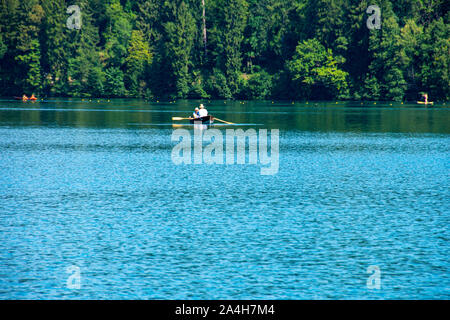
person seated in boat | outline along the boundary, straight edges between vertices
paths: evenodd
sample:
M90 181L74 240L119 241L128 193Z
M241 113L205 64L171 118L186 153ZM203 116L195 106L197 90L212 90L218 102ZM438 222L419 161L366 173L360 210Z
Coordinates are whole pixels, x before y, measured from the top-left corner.
M200 117L204 117L208 116L208 113L207 108L206 110L203 104L200 104L199 110L200 108L199 113Z
M200 118L199 112L199 108L195 108L193 115L194 120L195 119Z
M29 99L32 100L36 100L37 99L34 95L33 93Z
M419 100L426 103L425 104L429 103L428 102L428 95L429 94L425 93L423 95L422 93L422 98Z
M24 94L22 97L23 102L24 101L28 100L28 97Z

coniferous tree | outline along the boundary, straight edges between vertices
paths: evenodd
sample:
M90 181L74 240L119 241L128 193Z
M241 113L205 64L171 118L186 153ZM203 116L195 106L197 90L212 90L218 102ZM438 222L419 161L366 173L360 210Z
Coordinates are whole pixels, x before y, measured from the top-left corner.
M104 80L104 72L100 60L100 54L97 50L97 46L99 39L98 27L93 24L93 14L94 10L93 3L87 0L80 2L80 6L82 13L82 24L80 29L73 29L68 33L69 39L69 51L70 57L68 60L68 81L69 93L74 96L100 96L104 94L103 86Z
M406 89L406 83L403 76L404 62L401 58L400 33L400 29L397 22L397 18L393 12L390 1L383 1L381 8L383 14L383 18L381 28L370 30L369 47L369 54L372 58L366 76L365 83L365 95L370 98L372 96L377 99L388 100L402 100Z
M437 99L444 100L450 99L450 26L448 23L444 23L443 18L433 21L430 26L426 29L420 48L420 54L419 77L422 91L431 93L429 94Z
M2 21L11 21L11 23L2 23L0 28L6 39L4 44L9 50L3 54L1 75L4 92L20 95L24 92L32 92L39 93L42 87L41 52L41 47L39 39L39 34L41 30L41 24L44 14L42 7L37 0L32 0L18 1L13 0L2 2L1 13Z
M211 20L217 21L211 32L211 41L214 46L213 52L216 63L216 67L221 70L226 77L227 85L232 95L238 93L238 84L242 63L241 47L244 37L244 30L246 23L248 5L245 0L217 0L214 8L210 9L215 12Z
M192 80L191 74L192 62L192 51L194 47L194 34L195 22L189 10L189 6L183 1L177 1L173 3L166 2L166 7L169 20L164 25L166 37L164 54L165 58L165 64L171 68L168 71L171 77L171 81L173 85L175 96L184 98L188 94Z
M43 28L41 35L41 46L42 52L41 59L42 69L44 77L43 81L44 91L46 95L56 95L67 94L68 60L69 56L68 30L66 26L66 18L67 20L65 0L42 0L42 6L45 13L42 26Z
M149 95L146 81L145 78L152 60L152 56L149 45L144 39L144 35L141 31L133 30L130 41L129 40L128 54L125 61L126 71L124 80L130 95L135 97L139 97L145 95Z

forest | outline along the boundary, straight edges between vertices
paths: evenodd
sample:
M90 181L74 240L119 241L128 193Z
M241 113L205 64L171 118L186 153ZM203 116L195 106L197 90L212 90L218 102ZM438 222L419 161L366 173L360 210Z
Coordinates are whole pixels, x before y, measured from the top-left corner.
M449 1L439 0L173 0L0 0L0 96L7 97L33 93L41 97L130 97L150 99L225 99L368 100L399 101L416 100L421 93L428 93L433 101L447 101L450 97L450 48ZM381 8L379 28L368 28L367 21L371 15L366 10L371 4ZM77 5L80 10L79 28L69 27L72 14L67 10L70 5Z

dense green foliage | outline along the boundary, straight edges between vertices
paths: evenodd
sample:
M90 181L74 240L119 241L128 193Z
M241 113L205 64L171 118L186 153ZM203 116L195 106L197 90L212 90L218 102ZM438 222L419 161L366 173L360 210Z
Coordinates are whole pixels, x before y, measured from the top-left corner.
M80 0L76 1L54 0L0 0L0 95L7 96L33 93L44 96L179 98L272 99L330 99L415 100L421 92L428 92L431 100L446 100L450 98L450 34L448 1L438 0L204 0L206 12L204 18L202 0ZM65 24L70 15L66 12L68 5L78 4L82 14L82 29L69 29ZM381 8L381 28L370 30L365 24L370 15L366 12L367 6L375 4ZM206 27L206 47L203 31Z

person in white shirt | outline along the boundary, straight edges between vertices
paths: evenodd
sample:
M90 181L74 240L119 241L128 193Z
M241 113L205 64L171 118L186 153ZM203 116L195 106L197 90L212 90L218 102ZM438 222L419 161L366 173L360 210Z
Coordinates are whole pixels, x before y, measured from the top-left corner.
M195 108L193 115L194 119L199 118L200 117L199 112L199 108Z
M207 108L206 110L203 104L200 104L199 111L199 113L200 117L204 117L208 115L208 113Z

